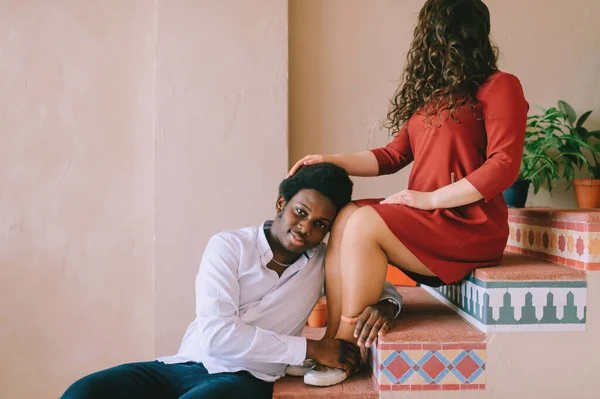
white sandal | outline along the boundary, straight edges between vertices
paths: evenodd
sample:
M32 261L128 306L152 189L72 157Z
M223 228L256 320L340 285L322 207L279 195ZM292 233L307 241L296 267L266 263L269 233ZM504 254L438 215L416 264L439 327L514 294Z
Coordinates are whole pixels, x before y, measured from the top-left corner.
M335 385L344 381L348 376L345 370L337 368L334 368L319 364L317 364L314 368L306 372L304 376L304 383L308 385L325 387Z
M300 377L304 376L307 372L315 367L316 363L313 359L307 359L303 361L302 365L288 365L285 370L285 375Z

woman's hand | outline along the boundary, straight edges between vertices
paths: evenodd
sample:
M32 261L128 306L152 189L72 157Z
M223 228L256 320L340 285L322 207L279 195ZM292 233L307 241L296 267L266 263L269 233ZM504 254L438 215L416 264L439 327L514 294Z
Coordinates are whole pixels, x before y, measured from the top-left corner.
M307 155L295 163L288 173L287 177L294 175L299 168L304 165L312 165L325 162L330 162L326 155Z
M343 340L330 338L323 338L319 341L307 339L307 358L312 359L321 364L331 367L344 369L349 375L353 373L360 367L361 357L359 348L348 342Z
M378 303L367 307L360 316L354 332L354 337L358 339L358 346L369 348L377 336L381 337L394 326L394 319L396 308L392 303L385 301L381 301Z
M400 204L419 209L424 210L431 210L436 209L434 193L432 192L422 192L410 190L404 190L388 197L384 200L379 203L384 204Z

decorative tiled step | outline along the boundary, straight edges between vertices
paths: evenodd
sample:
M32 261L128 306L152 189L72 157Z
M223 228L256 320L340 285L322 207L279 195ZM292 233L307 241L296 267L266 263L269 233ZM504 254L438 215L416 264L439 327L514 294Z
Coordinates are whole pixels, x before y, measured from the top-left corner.
M556 209L546 209L527 208L523 209L510 209L509 218L510 233L506 250L548 260L555 263L586 270L600 270L600 210Z
M578 331L585 330L587 289L586 272L513 253L506 253L500 266L478 269L460 283L436 288L427 287L423 288L458 312L463 317L484 332L525 331Z
M398 287L404 303L401 317L396 322L395 327L372 348L372 364L374 381L381 391L414 391L469 390L485 388L485 367L486 351L485 334L468 323L448 307L438 301L421 288L415 287Z

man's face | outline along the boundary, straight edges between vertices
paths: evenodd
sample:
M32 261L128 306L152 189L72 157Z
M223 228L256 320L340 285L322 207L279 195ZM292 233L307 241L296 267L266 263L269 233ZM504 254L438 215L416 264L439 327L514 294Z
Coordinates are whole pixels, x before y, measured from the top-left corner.
M308 189L304 189L300 191L286 203L281 195L276 203L278 214L271 228L281 245L287 250L294 253L301 253L319 244L330 229L337 212L335 205L326 197L316 190Z

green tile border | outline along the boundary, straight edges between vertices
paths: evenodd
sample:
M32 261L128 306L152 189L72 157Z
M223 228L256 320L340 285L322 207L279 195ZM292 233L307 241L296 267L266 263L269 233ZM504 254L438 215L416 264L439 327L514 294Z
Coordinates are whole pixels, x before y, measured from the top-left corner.
M583 281L517 282L497 282L484 285L482 281L471 276L457 284L445 286L446 294L443 287L429 288L477 322L487 326L520 326L581 325L585 326L587 313L587 282ZM537 307L533 302L535 293L529 292L523 293L522 288L531 288L532 290L549 289L543 300L543 305L537 302ZM512 296L518 293L520 297L518 302L523 303L518 321L514 315L518 313L512 303L514 302ZM492 293L498 302L498 295L502 295L502 305L490 307ZM562 309L562 318L558 319L558 308L556 302L563 302ZM583 317L579 318L576 311L583 306ZM536 310L542 313L540 319L536 314ZM473 286L478 286L480 295L476 295L478 290ZM494 308L498 318L494 320ZM564 289L575 289L565 293ZM556 300L557 295L561 295L560 300ZM520 290L511 292L511 288ZM506 288L506 292L498 292ZM583 305L581 303L583 294ZM558 289L553 292L553 288ZM468 290L471 298L467 294Z
M574 281L572 280L527 281L487 281L481 280L471 275L470 275L465 279L483 288L557 288L580 288L587 287L587 281L583 280Z

